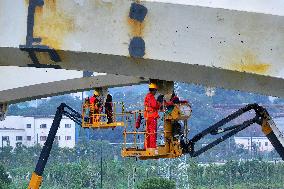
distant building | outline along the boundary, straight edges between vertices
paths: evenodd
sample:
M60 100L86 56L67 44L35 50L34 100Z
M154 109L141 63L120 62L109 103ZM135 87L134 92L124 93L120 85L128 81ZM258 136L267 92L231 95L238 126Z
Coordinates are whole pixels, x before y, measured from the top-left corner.
M235 142L238 147L243 147L241 148L246 149L250 151L252 150L254 146L257 147L257 150L263 152L269 152L273 150L274 149L272 145L268 139L267 137L234 137Z
M235 142L238 146L242 146L245 149L251 150L252 148L250 147L255 146L256 146L259 151L272 151L274 148L270 142L267 137L263 136L256 136L258 137L252 136L254 137L248 136L243 136L241 137L234 137L235 141ZM273 120L280 131L280 132L284 133L284 117L282 116L276 116L278 117L274 117ZM261 127L258 128L261 129Z
M44 117L40 116L34 117L12 116L7 116L5 120L0 123L0 147L8 145L15 147L18 143L29 147L37 144L44 145L54 118L53 116ZM70 118L63 117L60 124L60 127L57 132L56 137L56 141L60 147L64 147L73 148L75 145L75 124Z

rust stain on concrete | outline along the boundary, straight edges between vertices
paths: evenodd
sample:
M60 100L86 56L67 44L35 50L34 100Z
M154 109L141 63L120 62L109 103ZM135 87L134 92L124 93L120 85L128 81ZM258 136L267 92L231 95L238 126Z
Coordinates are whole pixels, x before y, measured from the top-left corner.
M44 64L49 65L53 63L53 61L50 61L50 57L48 53L42 52L36 52L37 59L39 60L40 64ZM55 63L54 65L56 65Z
M146 47L144 39L146 24L148 28L148 22L147 15L148 11L147 7L146 7L138 1L134 1L130 4L130 8L126 18L126 26L127 26L129 30L128 34L130 38L129 47L128 45L129 54L131 58L132 61L133 59L135 63L139 63L141 58L145 58L146 52Z
M59 64L55 62L51 61L50 62L50 57L48 53L44 52L36 52L36 55L38 59L41 64L52 65L61 65L61 63ZM64 51L57 50L56 52L62 61L66 61L66 56L64 52Z
M270 64L260 61L256 55L250 52L246 52L241 59L239 63L239 61L237 62L235 61L232 65L231 63L231 67L235 70L243 72L246 72L258 74L266 74L269 70L271 66Z
M142 23L136 20L132 19L128 17L127 20L128 25L130 30L131 36L137 36L142 37L144 33L145 23L145 21L143 22Z
M145 28L146 24L148 28L149 22L147 14L145 18L142 22L137 20L136 20L129 17L129 13L127 13L126 20L127 25L130 31L130 35L132 36L143 37L145 33ZM133 1L136 3L140 4L140 0L135 0L137 1Z
M75 19L65 13L64 14L64 10L58 10L57 4L57 0L46 0L43 7L37 7L35 13L34 33L34 37L38 37L42 39L41 43L40 44L49 46L51 48L57 49L61 49L63 41L65 35L73 31L74 31L74 20Z

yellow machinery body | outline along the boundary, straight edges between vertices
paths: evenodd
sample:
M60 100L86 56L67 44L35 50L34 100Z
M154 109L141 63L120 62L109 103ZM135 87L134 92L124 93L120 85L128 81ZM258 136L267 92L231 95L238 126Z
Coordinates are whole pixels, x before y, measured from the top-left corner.
M187 135L187 121L191 114L191 108L188 103L179 104L175 105L172 111L163 113L163 122L164 122L162 134L164 137L164 145L158 145L157 148L152 148L138 147L137 140L137 135L144 135L144 141L148 134L144 131L139 131L135 128L132 132L127 131L127 126L125 127L124 134L124 146L121 153L123 157L137 157L143 160L149 159L168 158L176 158L182 156L182 150L180 146L180 140L173 135L173 131L174 127L173 122L178 121L184 121L184 131L186 131L185 135ZM127 135L134 135L134 142L131 147L127 147ZM142 112L135 112L136 114ZM138 116L133 116L136 117Z
M40 188L42 181L42 176L37 175L34 171L32 174L31 180L30 178L30 182L28 188L29 189L36 189Z
M116 102L112 103L113 108L112 117L112 122L108 122L107 115L102 113L102 107L97 107L97 105L95 104L89 103L86 99L82 107L82 127L84 128L103 129L114 128L119 126L123 127L125 125L123 120L124 112L124 104L122 103ZM121 105L121 111L119 114L116 110L118 105ZM117 121L117 117L121 117L121 121Z

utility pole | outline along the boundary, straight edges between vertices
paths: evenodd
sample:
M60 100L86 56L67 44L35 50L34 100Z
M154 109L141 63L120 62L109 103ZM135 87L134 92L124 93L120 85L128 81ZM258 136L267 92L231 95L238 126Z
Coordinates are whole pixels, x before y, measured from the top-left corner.
M229 138L229 156L231 156L231 138Z
M169 180L172 180L172 166L170 164L169 169L170 175L169 176Z
M132 180L132 189L136 188L135 187L135 180L136 172L136 168L134 165L133 169Z
M102 155L102 139L99 141L101 142L100 149L100 170L101 168L100 173L101 176L100 181L100 185L101 189L103 189L103 165L102 160L103 162Z
M149 176L148 171L148 167L146 170L146 178L148 179Z
M251 143L250 148L251 159L251 161L253 156L252 147L253 144L252 139L252 132L250 132L251 138L250 136L251 140L250 145Z

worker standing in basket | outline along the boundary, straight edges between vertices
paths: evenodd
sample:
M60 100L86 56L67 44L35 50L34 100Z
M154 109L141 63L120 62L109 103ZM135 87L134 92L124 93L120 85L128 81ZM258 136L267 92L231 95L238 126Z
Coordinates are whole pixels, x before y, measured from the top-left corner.
M107 124L113 123L113 108L112 95L108 94L106 99L105 106L105 112L107 116Z
M167 108L167 112L168 114L172 112L173 111L175 107L177 107L180 102L181 102L179 98L174 91L173 91L169 102L166 102L165 100L165 104ZM182 127L178 120L172 120L172 131L173 137L177 138L183 135L182 128Z
M160 95L156 101L155 96L156 92L157 94L157 89L158 89L157 85L153 83L150 83L149 86L149 93L146 95L144 103L144 117L146 121L146 131L145 148L150 148L155 149L157 145L156 143L157 135L157 120L159 117L159 116L158 112L161 106L161 104L163 101L163 95Z
M98 115L94 116L92 115L99 114L100 114L101 104L100 100L99 99L99 92L96 90L95 89L93 96L89 98L90 107L93 107L91 108L90 109L90 121L91 123L98 122L99 122L99 118L100 119Z

